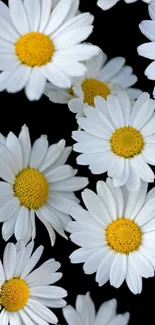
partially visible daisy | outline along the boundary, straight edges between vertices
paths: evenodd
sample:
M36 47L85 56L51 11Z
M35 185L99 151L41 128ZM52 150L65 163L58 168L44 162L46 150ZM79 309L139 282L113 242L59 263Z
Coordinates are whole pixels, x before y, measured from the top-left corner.
M117 305L117 301L114 299L112 299L103 303L102 304L99 309L97 313L96 313L95 309L95 305L90 296L89 292L85 295L78 295L76 299L76 306L75 310L72 306L68 305L64 308L63 309L63 314L65 319L68 324L68 325L72 324L73 325L102 325L127 325L130 317L129 313L121 314L116 314Z
M103 10L107 10L114 6L114 5L120 1L121 0L98 0L97 3L98 6ZM128 4L130 4L135 2L138 0L123 0ZM147 4L151 2L151 0L143 0L143 2L147 3Z
M0 181L0 222L4 222L2 229L2 233L3 239L7 241L14 233L17 240L25 240L27 243L31 238L34 239L36 235L35 214L46 227L50 237L53 246L55 242L55 231L65 238L67 238L64 232L64 228L70 220L69 213L71 207L77 205L78 201L75 196L74 191L80 190L88 184L87 178L83 177L74 177L78 172L69 165L65 164L68 157L71 151L71 147L65 147L65 141L62 140L57 143L49 146L46 134L42 136L34 142L32 148L28 129L24 124L18 138L11 131L6 138L1 135L0 140L0 176L4 181Z
M81 153L77 158L77 163L81 165L89 165L89 168L93 174L101 174L107 172L109 177L112 177L114 186L121 186L125 184L130 191L139 191L141 180L153 183L155 176L148 164L155 165L155 111L155 100L150 99L149 93L144 93L138 98L133 107L132 107L128 96L125 91L119 91L116 96L110 94L105 101L102 97L95 97L95 107L85 107L84 112L87 117L79 117L78 122L80 128L85 131L74 131L72 134L73 139L77 141L73 148L76 152Z
M17 92L25 88L25 92L29 100L39 100L44 91L47 80L58 87L65 88L71 87L72 76L77 77L81 76L85 73L86 69L82 61L89 59L93 56L98 54L98 47L91 45L81 44L91 33L93 29L92 25L94 18L90 13L84 13L76 16L77 12L79 1L67 0L60 0L51 13L52 5L52 0L29 0L25 1L21 0L9 0L9 8L0 0L0 71L2 71L0 75L0 91L6 90L11 93Z
M13 243L8 243L4 251L3 264L0 260L0 303L1 307L0 318L0 324L6 325L10 324L23 325L41 325L56 324L58 320L55 314L47 307L58 308L64 307L67 304L63 298L67 296L67 292L63 288L52 285L62 277L62 273L56 271L61 267L60 263L55 261L55 259L49 259L39 267L33 271L41 256L43 251L43 246L40 246L32 255L34 244L32 241L26 246L21 240L14 245Z
M155 66L155 0L152 0L148 7L150 18L153 20L146 20L141 22L139 26L139 27L141 31L150 41L150 42L142 44L137 48L138 54L149 59L154 60L146 69L145 72L144 72L148 79L153 80L155 80L155 76L154 72ZM155 86L153 92L153 96L155 99Z
M109 280L111 285L117 288L119 288L125 280L130 290L135 294L141 293L142 289L142 277L146 278L154 276L155 264L155 188L147 193L147 183L143 181L138 192L134 193L127 192L126 187L120 188L114 188L112 181L109 177L106 182L101 181L97 182L97 194L88 189L83 190L82 197L87 210L79 206L72 208L71 215L75 221L69 222L66 229L71 233L70 239L76 244L81 247L73 252L70 257L72 263L84 263L83 269L86 274L91 274L96 273L96 281L101 287Z
M69 109L78 116L84 116L84 107L91 106L95 106L94 101L95 96L101 95L105 100L110 93L115 94L121 89L125 89L128 93L132 102L141 95L141 90L132 87L137 81L137 76L133 74L133 71L131 67L125 65L125 59L122 57L116 57L112 59L107 62L107 56L100 48L98 56L86 62L84 62L87 69L87 71L83 77L78 79L77 78L72 80L72 88L64 90L54 87L48 83L46 89L46 94L51 101L57 103L61 103L68 104Z

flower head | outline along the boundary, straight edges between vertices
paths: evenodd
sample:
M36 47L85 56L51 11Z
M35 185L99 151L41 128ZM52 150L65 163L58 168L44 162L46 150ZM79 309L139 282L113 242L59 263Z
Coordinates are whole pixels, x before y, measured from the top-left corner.
M87 210L79 206L72 208L71 215L75 221L69 222L66 229L71 233L70 239L80 247L71 254L70 258L72 263L84 263L83 269L86 274L91 274L96 273L96 280L101 287L109 280L111 285L117 288L119 288L125 280L130 290L135 294L141 293L142 289L142 277L146 278L154 276L155 262L155 188L147 193L147 183L143 182L138 192L134 193L128 192L126 187L118 188L114 187L110 178L105 182L101 181L97 182L97 195L92 191L87 189L82 193L82 197Z
M6 138L1 135L0 140L0 176L4 181L0 181L0 222L4 222L2 229L2 236L6 241L14 234L17 240L25 240L27 243L31 238L34 239L36 235L35 216L37 216L47 229L53 246L55 242L55 230L62 236L67 238L64 232L64 228L70 220L69 213L71 207L77 205L78 201L73 192L79 190L88 184L87 178L81 177L75 177L77 170L75 170L69 165L65 164L71 150L70 146L65 148L65 141L61 140L56 144L49 146L47 136L43 135L33 143L32 147L28 129L24 124L18 138L11 131Z
M121 186L125 184L129 190L134 191L139 190L141 180L148 182L154 182L154 174L148 164L155 165L155 128L154 130L155 116L154 110L155 108L155 101L150 98L149 94L143 93L138 99L132 108L127 92L119 91L116 96L112 95L108 96L106 101L101 97L95 97L95 107L85 107L84 111L86 116L78 118L78 124L83 131L73 131L73 137L77 142L74 146L74 150L82 154L77 157L77 163L83 165L88 165L93 174L99 174L107 172L109 177L112 177L114 186Z
M64 88L71 87L71 78L81 76L85 73L86 69L84 65L79 62L90 58L98 53L98 48L94 46L85 44L80 44L91 34L93 27L92 25L94 17L88 13L81 14L76 16L79 3L79 0L60 0L57 4L51 0L29 0L25 1L21 0L9 0L9 8L0 0L0 69L2 72L0 75L0 91L5 90L11 93L17 92L25 88L26 94L29 100L38 100L43 94L47 80L56 86Z
M20 324L18 325L27 324L56 324L58 320L54 313L47 307L60 308L65 306L66 302L63 298L67 296L67 292L63 288L52 285L62 277L62 273L56 271L60 268L60 264L53 259L48 260L39 267L33 271L34 268L41 256L43 251L43 246L41 246L32 254L34 242L30 242L26 247L23 241L18 241L15 246L13 243L8 243L4 251L3 264L0 260L1 274L0 305L1 305L0 320L0 324Z

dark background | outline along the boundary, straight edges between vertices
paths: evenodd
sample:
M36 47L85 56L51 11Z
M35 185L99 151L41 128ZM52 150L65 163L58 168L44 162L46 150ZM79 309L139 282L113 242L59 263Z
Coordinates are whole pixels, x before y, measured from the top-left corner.
M43 225L37 219L37 231L36 246L43 244L45 248L42 260L43 261L52 257L61 262L62 266L63 278L57 283L68 291L67 303L74 305L77 294L84 294L89 290L97 309L101 303L109 299L116 298L118 302L118 312L122 313L128 311L131 313L129 324L136 325L142 325L148 323L153 323L154 315L154 302L155 278L143 280L143 290L141 294L136 296L131 293L125 283L118 289L114 288L108 283L100 288L95 281L95 275L85 275L82 269L82 264L70 264L69 255L78 247L69 241L66 240L57 235L55 247L51 248L47 232ZM137 55L137 47L141 44L148 41L141 33L138 26L142 20L149 19L148 10L148 6L140 0L132 4L127 4L122 0L115 6L109 10L104 12L96 6L96 0L81 0L81 4L80 8L82 12L90 11L95 17L93 33L88 40L101 47L104 52L111 58L117 56L122 56L126 58L126 64L131 65L139 80L135 86L152 94L154 84L144 76L144 71L150 61ZM23 92L14 95L4 92L0 94L0 106L1 110L0 119L0 132L5 135L11 130L18 135L22 125L26 123L30 131L32 142L42 134L47 134L49 139L50 144L58 141L63 138L66 139L66 145L72 145L71 132L77 128L74 116L68 109L66 105L56 105L52 103L44 96L37 102L29 102ZM79 167L79 175L89 177L89 188L95 190L96 181L100 179L106 179L100 175L99 177L91 175L87 167ZM76 169L76 154L72 152L69 162ZM61 310L55 310L59 318L59 324L65 324ZM0 238L1 258L2 258L5 242ZM3 1L7 4L7 0Z

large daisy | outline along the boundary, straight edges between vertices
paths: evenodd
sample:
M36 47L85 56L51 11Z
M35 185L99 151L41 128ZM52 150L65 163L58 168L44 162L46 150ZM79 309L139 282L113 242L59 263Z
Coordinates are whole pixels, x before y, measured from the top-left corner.
M62 273L56 272L60 267L60 263L56 262L55 259L49 259L39 267L33 271L43 252L43 246L41 246L32 254L34 243L30 242L27 246L21 241L14 245L13 243L8 243L4 251L3 264L0 260L0 303L1 307L0 318L0 325L6 325L10 324L13 325L41 325L56 324L58 320L55 314L47 307L58 308L64 307L67 304L63 298L67 296L67 292L63 288L52 285L62 277Z
M9 0L9 8L0 0L0 70L3 71L0 75L0 91L6 90L11 93L18 92L24 88L27 96L29 100L39 100L43 93L47 79L58 87L66 88L71 86L71 77L80 76L84 74L86 70L85 66L79 62L90 58L98 53L98 47L81 43L91 34L93 28L92 24L94 17L88 13L81 14L75 17L79 1L67 0L60 0L51 13L52 5L52 0Z
M87 71L82 78L77 78L72 80L72 88L64 90L53 87L51 84L47 83L46 90L46 94L50 100L56 103L68 103L69 108L72 112L77 114L77 116L84 116L84 107L88 106L94 106L94 97L100 94L105 100L110 93L116 94L118 90L122 89L126 89L129 95L132 102L141 95L141 90L132 87L137 81L137 76L133 74L133 71L131 67L125 65L125 59L122 57L116 57L108 61L107 60L107 56L100 48L98 56L85 62L84 61Z
M121 0L98 0L97 3L97 4L101 9L106 10L110 9L112 7ZM133 3L137 1L138 0L123 0L128 4ZM151 0L143 0L143 2L147 3L147 4L151 2Z
M95 97L95 107L85 107L84 110L86 117L79 117L78 121L79 127L85 131L74 131L72 137L78 142L74 146L74 150L82 154L78 156L77 163L83 165L88 165L93 174L100 174L108 172L108 176L112 177L114 186L121 186L125 184L129 190L136 191L139 189L141 180L148 182L153 182L155 176L148 164L155 165L155 115L154 111L155 107L155 101L151 99L148 93L143 93L138 99L132 108L128 95L125 91L119 91L116 96L112 95L108 96L106 101L101 97Z
M153 0L152 0L148 7L150 18L151 16L152 21L150 20L146 20L141 22L139 26L141 31L150 41L141 45L137 48L138 52L138 54L149 59L154 60L146 69L145 71L145 75L151 80L155 80L154 67L155 69L155 1ZM153 95L155 98L155 88L154 86Z
M115 325L127 325L129 320L129 313L122 314L116 314L117 305L117 301L114 299L112 299L103 303L102 304L99 309L97 313L96 313L95 309L95 305L90 296L89 292L85 295L78 295L76 299L76 306L75 310L72 306L68 305L64 308L63 309L63 314L65 319L68 324L77 325L77 324L82 325Z
M0 176L4 181L0 181L0 222L4 222L2 229L2 236L6 241L14 234L17 240L25 240L27 243L31 238L34 239L36 235L35 214L46 227L50 237L53 246L55 242L55 230L62 236L66 238L64 231L65 227L70 220L69 213L71 207L77 205L78 201L73 192L81 189L88 184L87 178L81 177L75 177L77 171L65 163L71 151L70 147L65 147L65 141L61 140L56 144L49 146L47 138L45 135L36 140L31 148L31 144L28 129L24 124L18 138L11 131L6 138L1 135L0 140Z
M146 278L154 276L155 262L155 188L147 193L147 183L143 182L138 192L134 193L128 192L125 187L121 188L114 188L112 181L109 177L106 182L101 181L97 182L97 194L88 189L83 190L82 197L87 210L79 206L71 209L71 216L76 220L68 223L67 229L71 234L70 239L76 244L81 247L71 254L70 258L72 263L84 263L83 269L86 274L91 274L96 273L96 280L101 287L109 280L111 285L117 288L126 280L128 287L135 294L142 292L142 277Z

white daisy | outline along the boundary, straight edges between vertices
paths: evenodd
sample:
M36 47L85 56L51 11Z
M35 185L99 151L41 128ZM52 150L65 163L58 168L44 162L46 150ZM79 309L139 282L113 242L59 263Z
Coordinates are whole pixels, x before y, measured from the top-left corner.
M51 12L52 4L52 0L17 0L9 0L9 8L0 0L0 70L3 71L0 75L0 91L6 90L11 93L15 93L25 88L26 94L29 100L39 100L43 93L47 79L55 85L62 88L66 88L71 86L71 80L72 76L77 77L83 75L86 70L85 65L79 62L90 58L98 53L98 47L81 43L91 34L93 27L92 25L94 17L88 13L81 14L75 17L79 0L61 0Z
M131 67L125 65L125 59L122 57L116 57L112 59L107 62L107 56L100 48L98 56L92 59L85 62L84 63L87 69L87 71L83 78L75 79L72 80L72 87L66 90L57 88L48 83L46 89L46 94L51 101L57 103L68 104L70 110L78 116L84 116L84 107L88 106L94 106L94 97L100 94L105 100L110 93L116 94L118 90L122 89L126 89L129 95L132 102L140 96L142 90L130 87L137 82L137 76L133 74L133 71Z
M71 151L70 147L65 147L65 141L61 140L56 144L49 146L47 136L42 136L34 142L32 149L28 129L24 124L18 138L11 131L5 139L1 134L0 141L0 177L6 182L0 181L0 222L4 222L2 229L2 233L3 239L7 241L14 233L17 240L25 240L27 243L31 238L34 239L36 235L35 214L46 227L50 237L53 246L55 242L55 234L54 230L58 232L63 237L67 238L64 232L64 228L70 220L69 213L71 207L77 205L78 201L73 192L81 189L89 183L86 177L75 177L77 171L65 163Z
M155 80L154 67L155 69L155 2L154 0L149 4L148 8L150 17L151 17L152 21L148 20L142 21L139 26L141 32L151 41L141 45L137 48L138 54L149 59L154 60L146 69L145 72L144 72L148 79L153 80ZM155 99L155 86L153 92L153 96Z
M116 314L117 305L117 301L114 299L104 302L100 307L97 313L96 314L94 302L92 300L89 293L85 294L87 295L78 295L76 299L76 306L75 310L72 306L68 305L64 308L63 309L63 314L66 321L69 325L78 325L76 324L83 325L116 325L127 325L129 320L129 313L122 314Z
M107 10L114 6L114 5L120 1L121 0L98 0L97 3L98 6L103 10ZM123 0L128 4L130 4L135 2L138 0ZM147 4L151 2L151 0L143 0L143 2L147 3Z
M112 286L119 288L125 279L129 289L135 294L142 292L142 277L146 278L154 276L155 262L155 188L147 193L147 183L143 182L138 192L134 193L128 192L125 187L121 188L114 188L112 181L109 177L106 182L101 181L97 182L97 194L88 189L83 191L82 196L85 205L88 211L79 206L72 208L71 215L76 221L69 222L67 229L71 234L70 239L77 245L82 247L71 254L70 258L72 263L84 263L83 269L86 274L91 274L96 273L96 280L100 286L105 284L109 279Z
M155 100L150 99L149 93L143 93L138 99L132 108L128 95L125 91L119 91L116 96L110 94L105 101L102 97L95 97L95 107L86 107L84 110L86 117L79 117L78 121L79 127L85 131L74 131L72 134L73 139L77 141L73 148L75 152L83 153L77 157L77 163L81 165L89 165L89 168L93 174L100 174L108 172L108 176L112 177L114 186L121 186L125 184L130 191L139 191L141 179L147 182L153 182L155 176L148 164L155 165L155 115L154 111L155 107Z
M37 325L57 324L58 320L55 314L47 307L58 308L64 307L67 304L63 298L67 296L67 292L63 288L52 285L62 277L62 273L56 272L60 267L61 265L53 259L49 259L39 267L33 271L32 271L38 262L43 252L43 246L41 246L32 254L34 243L30 242L26 247L23 241L15 243L17 244L8 243L4 251L3 264L0 260L0 304L2 308L0 314L0 325Z

